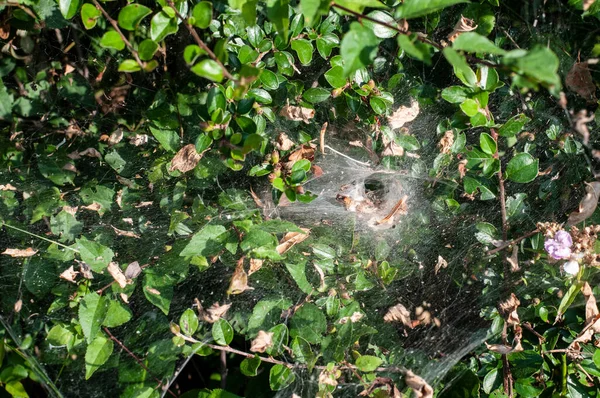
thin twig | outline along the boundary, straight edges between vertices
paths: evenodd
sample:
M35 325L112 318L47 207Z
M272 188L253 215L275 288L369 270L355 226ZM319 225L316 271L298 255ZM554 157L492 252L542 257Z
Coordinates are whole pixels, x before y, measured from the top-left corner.
M142 69L144 69L145 65L139 57L138 52L134 49L132 45L125 36L119 27L117 21L111 17L97 0L91 0L99 11L100 11L113 27L115 30L117 32L132 54L135 60Z
M519 237L508 242L506 242L499 246L486 252L486 255L492 255L508 247L520 242L522 240L532 236L540 232L538 229L529 232L520 237Z
M104 332L108 334L109 338L115 342L135 360L155 381L159 383L160 386L163 386L163 382L154 375L148 367L144 364L142 360L131 351L119 340L111 333L107 327L103 327ZM177 397L177 395L167 388L167 390L172 396Z
M168 0L167 3L174 11L177 16L183 23L194 39L197 45L203 49L209 56L213 61L215 61L222 70L225 77L230 80L237 81L226 68L223 64L214 53L202 40L194 28L180 13L175 6L174 2L172 0Z

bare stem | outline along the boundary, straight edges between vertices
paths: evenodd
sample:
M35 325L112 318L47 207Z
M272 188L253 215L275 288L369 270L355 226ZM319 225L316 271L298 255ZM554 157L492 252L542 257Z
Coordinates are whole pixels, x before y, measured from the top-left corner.
M131 351L119 340L111 333L107 327L103 327L103 330L108 334L109 338L115 342L130 356L157 382L158 382L161 387L164 383L154 375L148 367L144 364L142 360ZM178 396L167 388L167 390L172 396L176 397Z
M204 42L200 37L192 25L180 14L172 0L168 0L167 2L174 11L177 16L183 23L192 36L197 45L203 49L207 53L211 59L217 63L222 70L225 77L230 80L237 81L226 68L214 53Z
M117 32L132 54L135 60L142 69L144 69L145 65L139 57L137 50L134 49L132 45L129 41L125 36L119 27L117 21L111 17L97 0L91 0L99 11L100 11L113 27L115 30Z
M541 231L537 230L539 229L535 229L519 237L514 239L508 242L506 242L496 248L490 250L486 252L486 255L493 255L506 248L520 242L522 240L532 236Z

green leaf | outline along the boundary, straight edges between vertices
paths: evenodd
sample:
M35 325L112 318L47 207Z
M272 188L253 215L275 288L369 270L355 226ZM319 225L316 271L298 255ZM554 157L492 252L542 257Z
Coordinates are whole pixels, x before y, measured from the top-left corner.
M523 74L555 89L559 90L561 86L560 76L558 76L559 60L557 56L549 48L542 46L537 46L525 53L523 50L514 50L508 53L503 57L502 62L515 68L518 73Z
M104 326L112 328L113 327L117 327L128 322L132 317L132 313L130 309L124 305L119 301L110 299L108 309L105 317L102 323Z
M112 189L101 185L97 185L94 187L87 187L82 189L79 194L82 200L86 205L90 205L96 203L100 205L98 212L100 216L104 215L108 211L110 211L113 201L113 197L116 192Z
M305 22L308 26L312 26L313 23L319 15L326 15L329 7L329 2L322 0L300 0L300 9L304 18Z
M283 389L287 387L293 383L295 379L295 375L289 368L285 366L280 364L276 364L271 368L269 378L269 382L270 388L274 391L278 391Z
M193 25L201 29L205 29L208 28L212 20L213 10L213 6L211 2L207 1L201 1L195 5L192 11L193 21L192 25Z
M141 66L138 64L136 60L130 59L126 59L120 63L119 68L118 66L118 71L123 72L136 72L141 70ZM108 161L109 156L106 156L104 159ZM115 151L111 152L114 153L118 153Z
M344 75L343 67L339 66L335 66L327 71L324 76L328 83L334 88L339 88L343 87L347 84L347 80Z
M105 32L100 41L100 46L104 48L110 48L115 49L119 51L125 49L125 44L120 35L115 30L112 30Z
M518 114L510 119L503 125L499 128L498 133L500 136L507 137L512 137L516 135L521 132L525 124L529 122L531 119L523 114Z
M64 210L63 210L56 215L50 218L50 224L51 232L55 235L60 236L60 241L64 242L73 241L78 236L79 236L83 228L83 223L79 222L72 214Z
M303 93L303 97L308 103L314 104L322 102L328 99L331 95L330 91L324 88L319 87L315 87L307 90Z
M491 155L495 154L495 153L497 149L497 144L496 142L489 134L485 133L481 133L480 136L480 146L483 151L484 152Z
M85 379L88 380L98 368L105 364L108 359L111 355L113 351L114 345L113 341L100 334L87 347L85 357L85 366L86 370Z
M138 54L141 60L146 61L151 60L154 56L159 47L157 43L149 39L145 39L139 44L138 49Z
M405 0L397 10L395 15L396 19L411 19L421 17L456 4L469 2L467 0Z
M143 5L133 3L135 4L129 4L122 8L118 16L118 23L121 28L126 30L133 31L136 29L139 24L144 18L152 13L151 9Z
M207 225L195 234L185 248L181 251L180 256L194 256L198 255L207 256L213 256L218 254L222 249L225 242L229 236L225 227L220 225Z
M539 169L539 160L534 158L529 153L517 153L509 162L506 169L506 177L512 181L519 183L527 183L533 181L537 177Z
M85 28L89 30L95 27L99 18L102 16L101 12L93 5L89 3L84 3L80 11L82 22Z
M370 97L369 99L369 103L374 112L378 115L380 115L385 114L385 113L387 109L387 105L385 101L379 97Z
M567 311L578 295L583 284L581 281L577 283L573 283L565 294L562 298L558 308L555 322L558 322L561 318L563 314Z
M450 103L461 103L465 101L468 97L469 93L468 94L468 89L462 86L451 86L442 90L441 95L443 99Z
M267 105L272 103L272 98L270 94L265 90L264 89L254 88L255 89L251 89L248 93L248 96L255 99L257 103L263 104L267 104ZM251 123L254 127L255 129L255 123Z
M460 50L475 53L485 53L489 54L502 55L506 53L506 51L498 47L489 39L475 32L462 32L455 40L451 46L456 50Z
M544 362L542 356L538 352L531 350L527 350L520 352L516 352L508 354L507 357L511 365L511 370L515 378L516 379L529 378L541 368Z
M340 42L338 36L332 33L327 33L322 36L317 38L316 41L317 49L322 58L326 59L330 56L333 49L338 46Z
M306 262L301 262L296 264L286 263L285 264L286 268L302 292L309 294L313 291L312 285L308 282L305 271Z
M184 60L188 66L194 64L198 58L200 56L206 54L206 52L197 45L193 44L186 46L184 50Z
M279 84L280 84L279 80L276 74L273 72L269 70L265 69L266 70L263 70L260 76L260 80L263 84L266 89L271 90L275 90L279 88Z
M97 294L96 292L90 292L84 296L79 305L78 316L82 331L88 343L91 343L96 337L100 331L101 325L105 318L108 307L106 298Z
M348 76L359 69L370 65L374 60L378 50L379 40L374 34L372 30L357 22L353 22L350 26L350 29L342 39L340 53L344 62L344 76Z
M172 299L173 299L173 281L168 275L159 275L149 272L145 274L143 291L145 296L148 301L157 307L166 315L168 315Z
M50 330L46 338L49 343L56 346L65 346L69 347L73 341L75 337L73 333L68 329L60 325L55 325Z
M296 39L291 42L291 48L296 52L301 63L306 66L310 64L312 60L312 56L314 49L313 45L309 40L303 39Z
M414 136L407 134L400 134L396 137L395 141L396 143L405 149L411 151L417 150L421 147L418 141Z
M232 326L226 320L221 318L217 322L213 323L212 330L212 336L216 343L223 346L226 346L230 344L233 338L234 334Z
M62 15L66 19L70 19L75 16L78 11L81 4L81 0L59 0L59 9Z
M179 321L179 325L182 333L187 336L190 336L194 334L198 328L199 324L198 318L195 313L192 309L186 309L181 316Z
M414 58L423 62L428 65L431 65L431 52L430 54L431 45L423 43L418 40L418 36L415 34L411 34L410 36L406 35L399 35L397 40L399 45L405 53Z
M453 49L449 47L445 47L443 51L444 55L448 61L453 67L456 75L464 84L470 87L475 87L477 83L477 78L475 74L468 64L464 56L463 56L458 53Z
M153 127L149 127L150 131L154 137L166 151L174 153L179 149L179 137L176 131L170 130L166 130L158 129Z
M241 373L245 376L251 377L256 376L259 367L262 361L258 355L253 356L255 357L249 358L245 358L240 364L240 369Z
M110 248L96 242L87 240L84 236L76 240L77 247L82 260L89 265L92 270L99 273L103 271L113 259L114 253Z
M283 42L287 43L288 39L289 23L289 0L267 0L267 14L269 21L273 23L275 27L278 34Z
M299 363L306 364L310 364L314 362L317 356L313 352L310 345L306 340L301 337L295 337L292 342L291 347L295 361Z
M381 2L377 0L337 0L336 3L349 9L356 12L361 13L363 12L365 8L387 8L387 6ZM344 13L343 10L333 7L337 12Z
M191 69L192 72L201 77L217 82L221 82L223 79L223 71L217 62L211 59L205 59L195 64Z
M158 42L162 41L165 37L178 31L177 19L171 17L163 11L155 14L151 21L150 32L150 37L153 41Z
M383 361L379 358L375 356L363 355L358 358L355 363L359 370L366 372L373 372Z
M321 310L316 305L309 303L302 305L296 312L290 320L290 336L293 337L299 336L311 343L315 344L320 342L322 338L322 334L326 332L327 328L327 321L325 316Z
M385 39L394 37L398 32L395 30L378 23L368 20L364 19L362 22L364 25L372 29L374 34L379 38ZM397 26L396 22L393 17L389 14L382 11L377 10L371 12L367 14L367 16L376 20L392 26Z
M259 330L267 330L279 323L282 312L292 306L292 301L288 299L261 299L254 307L252 314L248 320L247 337L252 338L256 336Z
M9 120L11 116L12 112L12 108L14 100L13 95L9 94L4 84L0 81L0 120Z

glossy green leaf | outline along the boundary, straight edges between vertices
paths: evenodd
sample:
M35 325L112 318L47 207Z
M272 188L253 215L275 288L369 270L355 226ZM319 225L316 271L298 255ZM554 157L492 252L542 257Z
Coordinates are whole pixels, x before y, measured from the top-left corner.
M190 70L199 76L215 82L221 82L223 79L223 71L216 61L209 59L205 59L195 64Z
M141 66L135 60L131 59L126 59L119 64L119 66L118 70L121 72L136 72L141 70ZM110 157L107 155L105 158L105 160L109 161ZM118 168L114 168L119 172ZM116 151L112 153L116 154Z
M343 67L339 66L335 66L327 71L324 76L328 83L334 88L340 88L346 86L347 80L344 75Z
M194 334L198 328L199 324L198 318L195 312L191 309L186 309L180 317L179 324L181 331L184 335L190 336Z
M303 65L309 65L312 60L312 56L314 49L312 44L309 40L303 39L296 39L291 42L291 47L297 54L300 61Z
M152 13L151 9L141 4L133 3L134 4L129 4L122 8L118 16L118 23L121 28L126 30L133 31L136 29L139 24L144 18Z
M485 53L489 54L502 55L506 53L506 51L498 47L489 39L475 32L462 32L455 40L451 46L456 50L460 50L473 53Z
M125 44L118 32L113 30L105 32L100 41L100 46L117 50L119 51L125 49Z
M205 29L208 28L212 20L213 10L213 6L211 2L207 1L201 1L195 5L192 11L193 23L191 24L201 29Z
M498 129L498 135L505 137L512 137L516 135L521 132L525 124L531 120L530 118L521 113L511 118Z
M383 361L379 358L375 356L367 355L362 355L357 359L355 363L358 369L364 372L372 372L376 369L381 365Z
M304 92L303 97L307 102L314 104L322 102L327 100L332 94L326 89L318 87L314 87L316 88L311 88Z
M138 54L141 60L146 61L151 60L154 56L159 47L157 43L149 39L146 39L141 42L138 47Z
M81 259L89 265L94 272L102 272L113 259L114 253L110 248L96 242L87 240L84 236L76 240L77 246Z
M537 177L539 169L539 160L527 153L518 153L508 162L506 169L506 175L509 180L520 183L527 183L532 181Z
M160 275L150 272L145 273L143 289L142 289L147 300L161 310L165 315L169 315L170 305L174 295L173 288L174 280L167 275Z
M167 35L174 34L178 29L177 20L171 17L163 11L161 11L153 16L150 27L150 37L153 41L158 42L162 41Z
M262 361L258 355L253 356L255 357L249 358L245 358L240 364L240 369L241 373L245 376L252 377L256 376L258 373L258 369Z
M406 35L399 35L397 40L400 47L405 53L414 58L423 62L428 65L431 65L431 52L430 54L431 45L423 43L418 40L418 36L415 34L411 34L410 36Z
M287 42L288 38L289 26L289 0L267 0L267 14L268 18L274 25L278 34L283 41L283 42Z
M81 4L81 0L59 0L59 9L62 15L66 19L70 19L76 15L79 10Z
M327 59L331 54L332 50L340 44L339 38L335 34L329 33L324 35L317 38L316 43L317 49L322 58Z
M234 334L232 326L226 320L221 318L217 322L213 323L212 330L212 336L216 343L220 345L226 346L230 344L233 338Z
M110 299L107 312L105 317L101 325L111 328L120 326L128 322L132 318L132 314L131 310L119 301Z
M442 98L448 102L453 103L461 103L467 99L469 94L467 88L462 86L451 86L442 90L441 94Z
M496 141L489 134L485 133L481 133L480 136L480 146L483 151L484 152L491 155L495 154L497 147Z
M96 292L89 292L84 296L79 305L78 316L82 331L88 343L91 343L96 337L100 331L100 327L106 315L108 307L106 298L97 294Z
M206 52L197 45L193 44L189 44L191 45L186 46L184 50L183 56L185 61L187 65L192 65L195 63L199 56L206 54Z
M450 47L446 47L443 51L444 55L450 64L454 67L454 71L457 77L466 85L470 87L475 87L477 83L477 78L475 74L468 64L465 58Z
M85 369L86 367L85 379L88 380L94 373L97 370L106 362L113 352L114 344L112 340L102 335L98 335L87 347L85 357Z
M414 136L406 134L400 134L395 138L396 143L405 149L411 151L417 150L421 147L418 141Z
M93 5L89 3L84 3L81 9L81 16L82 22L85 28L89 30L95 27L99 18L102 16L101 11L99 10Z
M468 0L405 0L397 9L395 17L398 19L411 19L421 17L451 6L456 4L468 2Z
M373 31L357 22L353 22L350 26L350 30L343 38L341 44L340 53L344 62L344 75L347 76L359 69L370 65L374 60L378 50L379 39L374 35Z
M287 387L293 383L295 379L295 375L289 368L285 366L280 364L276 364L271 368L269 376L269 382L270 386L273 391L278 391L283 389Z
M386 38L391 38L397 35L398 33L397 31L381 24L365 19L363 22L364 25L372 29L374 34L379 38L385 39ZM383 23L394 26L397 24L393 17L389 14L383 11L376 10L371 12L367 14L367 16Z

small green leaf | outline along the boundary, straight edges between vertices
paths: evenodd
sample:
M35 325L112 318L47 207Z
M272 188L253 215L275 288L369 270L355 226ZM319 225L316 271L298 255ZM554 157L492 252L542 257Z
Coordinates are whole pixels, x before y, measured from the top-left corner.
M100 41L100 46L104 48L111 48L119 51L125 49L125 44L118 32L113 30L105 32Z
M381 2L377 0L337 0L336 3L349 9L356 12L361 13L363 12L365 8L387 8L387 6ZM341 10L337 8L334 8L337 12L346 13Z
M329 33L317 38L316 41L317 49L322 58L326 59L330 56L333 49L340 44L339 37L332 33Z
M529 122L531 119L523 114L518 114L510 119L503 125L499 128L498 133L500 136L507 137L512 137L521 132L525 124Z
M470 87L475 87L477 83L477 78L475 74L468 64L464 56L463 56L458 53L453 49L449 47L445 47L443 51L444 55L448 61L453 67L456 75L464 84Z
M193 25L201 29L207 29L212 21L213 7L212 3L208 1L201 1L195 5L192 11L193 21Z
M126 30L133 31L136 29L139 24L144 18L152 13L151 9L143 5L134 3L135 4L129 4L122 8L118 16L118 23L121 28Z
M295 379L295 375L289 368L285 366L280 364L276 364L271 368L269 378L269 382L270 386L273 391L278 391L283 389L287 387L293 383Z
M358 358L355 363L359 370L366 372L373 372L383 361L379 358L375 356L363 355Z
M206 52L197 45L193 44L192 44L185 47L183 56L185 61L187 65L191 65L194 64L199 56L206 54Z
M204 59L192 67L191 70L193 72L197 75L204 78L217 82L221 82L223 79L223 71L217 62L211 59Z
M269 21L273 23L275 27L278 34L283 42L287 43L288 39L289 23L289 0L267 0L267 14Z
M120 302L120 301L109 299L109 304L107 312L105 318L102 323L105 327L117 327L128 322L132 318L132 314L131 310Z
M182 333L187 336L190 336L194 334L198 328L199 324L198 318L193 310L188 308L183 313L180 318L179 323L180 328Z
M81 9L81 16L82 22L85 28L89 30L95 27L97 23L97 21L100 17L102 15L100 11L93 5L89 3L84 3Z
M217 322L213 323L212 330L212 336L216 343L223 346L226 346L230 344L233 338L234 334L232 326L226 320L221 318Z
M101 325L104 320L108 307L107 302L105 297L99 295L95 292L90 292L84 296L79 305L78 316L82 331L88 343L91 343L96 337L100 330Z
M411 151L417 150L421 147L418 141L414 136L407 134L400 134L395 138L396 143L405 149Z
M313 45L309 40L303 39L296 39L291 42L291 47L297 54L300 61L302 65L306 65L310 64L312 60L312 56L314 49Z
M86 367L85 379L88 380L98 368L100 368L108 359L113 352L114 344L112 340L102 335L98 335L87 347L85 357L85 369Z
M466 87L458 86L453 86L445 88L442 92L441 95L443 99L450 103L462 103L467 99L469 94Z
M523 74L539 82L557 90L561 88L561 81L558 75L559 61L558 57L548 48L544 46L537 46L525 53L523 50L514 50L507 53L502 59L503 63L507 64L515 68L518 73Z
M81 0L59 0L59 8L61 13L65 19L70 19L76 15L79 9L80 3L81 5Z
M150 32L150 37L153 41L158 42L162 41L165 37L178 31L178 27L176 18L171 18L168 14L163 11L156 14L155 14L151 21Z
M431 65L431 55L430 50L432 47L431 45L424 43L418 40L418 36L415 34L411 34L410 36L406 35L399 35L397 39L399 45L405 53L414 58L423 62L428 65Z
M127 59L123 61L122 61L118 68L118 71L123 72L136 72L141 70L141 67L135 60L131 59ZM104 159L108 161L108 156Z
M322 102L328 99L331 95L330 91L326 89L318 87L314 87L307 90L303 93L303 98L308 102L314 104Z
M293 337L300 336L309 342L315 344L320 342L322 338L322 334L326 332L327 328L327 321L325 316L321 310L316 305L308 303L299 308L290 320L290 336Z
M340 88L346 86L347 80L344 75L343 67L339 66L335 66L327 71L324 76L328 83L334 88Z
M480 146L483 151L484 152L491 155L495 154L497 147L496 141L488 134L483 132L480 136Z
M506 177L512 181L520 183L527 183L533 181L537 177L539 169L539 160L534 158L529 153L517 153L509 162L506 169Z
M111 249L94 241L89 241L84 237L76 240L77 247L81 258L85 263L87 263L94 272L102 272L113 259L114 253Z
M225 227L218 225L207 225L194 235L186 247L181 251L180 256L193 256L197 255L208 256L213 256L217 254L221 251L223 245L229 236Z
M386 38L391 38L397 35L399 32L384 25L364 19L362 22L365 26L370 27L375 35L379 38L385 39ZM383 23L394 26L396 25L396 22L392 16L387 13L383 11L377 10L370 12L367 16Z
M350 26L350 31L343 37L341 45L340 53L344 62L344 75L347 76L359 69L370 65L374 60L378 50L379 40L374 34L372 30L357 22L353 22Z
M473 53L485 53L498 55L502 55L506 53L506 51L498 47L489 39L475 32L462 32L455 40L451 46L456 50L460 50Z
M421 17L456 4L468 2L468 0L405 0L398 8L395 15L396 19L411 19Z
M374 112L379 115L385 114L387 107L386 102L382 99L378 97L370 97L369 100L370 105Z
M240 364L240 370L243 375L250 377L256 376L259 367L262 361L258 355L253 356L255 357L249 358L245 358Z
M167 275L158 275L151 272L145 273L143 292L147 300L161 310L166 315L168 315L172 299L174 294L173 289L173 280Z
M146 61L151 60L154 56L159 47L157 43L149 39L145 39L139 44L138 49L138 53L141 60Z

